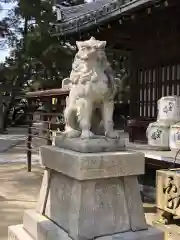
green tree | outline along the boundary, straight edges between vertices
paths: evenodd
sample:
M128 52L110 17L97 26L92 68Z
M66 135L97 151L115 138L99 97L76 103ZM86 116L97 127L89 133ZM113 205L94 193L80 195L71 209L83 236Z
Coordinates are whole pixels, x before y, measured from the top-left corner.
M9 112L13 104L15 98L19 93L22 90L26 91L35 88L47 89L45 88L61 87L61 80L68 75L71 65L71 63L74 52L69 45L57 37L51 37L51 33L52 27L51 23L55 21L56 17L54 12L52 10L52 1L50 0L43 1L39 0L15 0L17 1L10 0L6 1L4 0L0 0L0 3L4 2L15 3L15 6L11 9L6 17L1 21L6 28L6 33L4 43L4 47L12 48L11 55L7 57L3 67L5 69L0 69L0 73L3 72L6 76L0 80L0 84L8 86L8 91L10 98L9 103L3 115L5 124Z
M3 116L5 124L9 112L14 102L14 98L18 95L20 91L23 91L61 87L61 83L63 78L68 76L71 69L71 65L76 49L61 37L51 37L52 27L52 23L56 21L56 15L52 10L53 0L0 0L0 3L15 3L14 7L10 10L5 18L1 22L4 27L4 33L5 39L2 46L7 47L12 49L9 57L7 57L5 62L0 70L1 77L0 84L6 86L6 91L3 90L2 95L8 92L10 97L9 102ZM113 64L113 68L116 73L116 77L121 78L124 73L120 71L123 67L119 65L119 53L118 58L109 56L109 60ZM70 0L72 1L65 0L70 5L82 3L82 0ZM127 80L123 86L124 90L126 88L124 96L128 96L127 91L128 93L128 82Z

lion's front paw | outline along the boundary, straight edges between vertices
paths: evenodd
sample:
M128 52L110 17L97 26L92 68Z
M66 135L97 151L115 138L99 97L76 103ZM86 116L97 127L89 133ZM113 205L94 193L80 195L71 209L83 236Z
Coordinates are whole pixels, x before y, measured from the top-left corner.
M69 130L65 131L66 136L69 138L75 138L80 137L81 132L77 130L73 129L67 129Z
M109 138L116 139L120 138L120 133L118 131L114 130L108 132L107 133L106 131L105 136Z
M83 132L82 130L81 137L82 138L90 138L94 136L94 135L91 131L85 130Z

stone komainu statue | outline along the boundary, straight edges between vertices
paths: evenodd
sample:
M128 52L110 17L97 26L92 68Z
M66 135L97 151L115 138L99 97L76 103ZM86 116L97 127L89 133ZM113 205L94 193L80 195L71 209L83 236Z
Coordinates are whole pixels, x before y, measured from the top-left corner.
M112 70L108 62L106 56L105 51L106 41L99 41L92 37L91 39L86 41L77 42L78 51L75 57L74 61L72 65L72 70L70 76L70 80L71 84L69 96L66 100L66 106L64 114L66 126L65 127L65 134L69 137L76 137L89 138L94 136L94 134L99 134L98 129L100 125L100 122L103 123L104 131L105 136L111 138L118 138L119 136L118 132L114 130L113 116L114 104L114 98L116 91L116 86L113 75Z

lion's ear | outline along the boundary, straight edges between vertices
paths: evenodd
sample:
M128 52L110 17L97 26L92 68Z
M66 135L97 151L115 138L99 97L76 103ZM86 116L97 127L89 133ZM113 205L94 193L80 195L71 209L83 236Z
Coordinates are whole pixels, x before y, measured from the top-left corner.
M82 47L83 43L82 41L76 41L76 43L78 50Z
M99 48L105 48L107 43L106 41L101 41L99 44Z

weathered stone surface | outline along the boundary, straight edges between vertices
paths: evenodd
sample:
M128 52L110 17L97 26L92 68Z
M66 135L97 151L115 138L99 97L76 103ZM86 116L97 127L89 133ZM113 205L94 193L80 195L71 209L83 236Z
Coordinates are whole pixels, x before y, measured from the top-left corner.
M49 146L42 146L41 149L41 154L42 164L48 168L53 169L66 175L78 180L97 179L115 177L135 175L139 175L144 173L144 164L145 166L144 154L140 153L127 151L117 152L90 153L81 153L73 151L61 149L61 148Z
M25 211L23 221L23 226L26 231L26 232L30 233L33 238L33 239L38 240L60 240L58 239L67 240L71 240L67 233L55 224L52 221L38 213L33 210L27 210L29 211Z
M157 229L150 226L149 227L147 230L142 231L130 232L126 232L113 235L109 236L100 237L95 239L96 240L164 240L164 233L161 231Z
M37 240L35 239L31 236L31 235L27 233L23 227L23 225L15 225L17 226L12 226L8 227L8 240Z
M147 225L145 219L143 207L140 194L140 187L136 176L128 176L130 177L125 177L124 180L125 194L127 198L127 203L131 225L131 230L136 231L144 229L147 229Z
M91 239L97 236L122 232L130 230L130 220L124 190L124 184L123 179L114 178L85 181L80 182L57 172L54 172L51 179L50 190L45 211L45 215L59 226L66 230L73 239ZM143 213L142 217L144 217Z
M86 139L80 138L69 138L62 134L59 134L55 139L55 146L65 149L67 149L79 152L86 153L106 152L125 151L125 143L124 139L112 139L104 137L99 136L92 138L89 139L85 138Z
M51 174L51 170L49 169L45 169L44 172L42 183L40 191L39 198L37 202L36 211L40 213L41 214L45 213L44 212L47 199L49 188Z
M112 70L106 56L105 51L106 42L97 40L93 36L89 40L76 42L78 50L73 62L72 66L72 70L69 78L70 80L70 90L69 97L66 98L66 107L64 112L64 116L66 124L65 129L65 133L67 137L74 137L91 138L94 134L98 135L96 129L93 129L93 120L95 120L97 113L97 109L101 112L99 121L94 121L97 129L101 122L103 126L103 135L104 135L110 138L119 138L119 132L114 130L113 116L114 108L114 100L113 100L117 90L117 83Z
M65 240L72 240L65 231L56 225L51 221L45 217L44 217L32 210L27 212L26 211L27 218L28 218L25 226L21 225L12 226L8 228L8 239L11 240ZM143 239L150 240L164 240L164 235L161 231L150 226L147 228L149 229L144 231L130 232L121 233L95 238L95 240L145 240ZM33 230L30 235L25 229L27 228L29 232L30 228L29 225L33 225L31 224L36 225L35 229L38 229L38 234Z
M66 78L62 80L62 88L65 89L70 89L71 85L71 82L69 78Z

